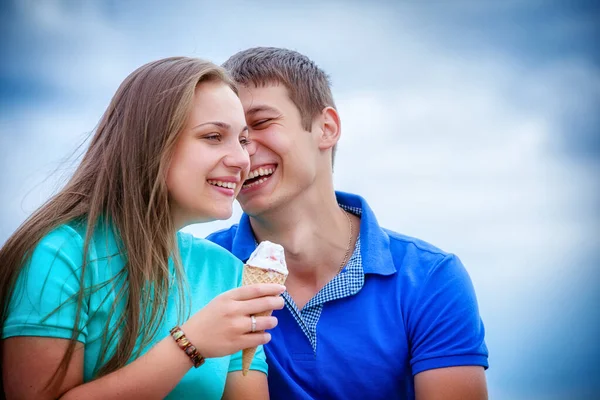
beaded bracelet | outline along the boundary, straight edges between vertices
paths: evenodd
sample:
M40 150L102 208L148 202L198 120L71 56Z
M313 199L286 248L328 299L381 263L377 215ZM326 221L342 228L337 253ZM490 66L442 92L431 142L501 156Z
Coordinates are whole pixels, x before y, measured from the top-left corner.
M178 325L169 331L171 335L180 348L188 355L193 363L195 368L200 367L205 361L205 359L196 348L196 347L192 345L185 335L182 329Z

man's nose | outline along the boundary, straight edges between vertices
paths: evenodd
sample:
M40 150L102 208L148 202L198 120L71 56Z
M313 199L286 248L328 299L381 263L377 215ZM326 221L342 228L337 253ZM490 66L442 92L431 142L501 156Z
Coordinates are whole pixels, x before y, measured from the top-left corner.
M256 142L251 140L246 147L246 150L249 155L249 156L253 156L256 152L257 148L257 144Z

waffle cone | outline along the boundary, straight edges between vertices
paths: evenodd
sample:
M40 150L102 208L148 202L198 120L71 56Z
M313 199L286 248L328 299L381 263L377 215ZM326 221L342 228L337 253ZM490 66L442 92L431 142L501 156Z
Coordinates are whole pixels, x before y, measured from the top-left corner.
M243 272L242 285L248 285L262 283L275 283L283 285L287 277L288 276L272 270L267 270L245 264ZM243 349L242 354L242 374L245 376L249 370L250 366L255 354L257 347ZM266 311L266 312L254 314L256 317L261 316L270 316L273 311Z

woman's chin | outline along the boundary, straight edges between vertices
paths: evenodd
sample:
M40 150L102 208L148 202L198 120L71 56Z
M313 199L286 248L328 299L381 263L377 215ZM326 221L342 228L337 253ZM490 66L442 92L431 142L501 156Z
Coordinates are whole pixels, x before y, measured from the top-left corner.
M221 220L225 220L229 219L232 215L233 213L231 212L215 215L198 217L183 224L184 225L178 228L181 229L187 226L197 224L207 223L216 221Z
M233 209L231 206L230 208L221 210L215 210L215 212L208 215L204 216L202 222L211 222L219 220L226 220L230 218L233 214Z

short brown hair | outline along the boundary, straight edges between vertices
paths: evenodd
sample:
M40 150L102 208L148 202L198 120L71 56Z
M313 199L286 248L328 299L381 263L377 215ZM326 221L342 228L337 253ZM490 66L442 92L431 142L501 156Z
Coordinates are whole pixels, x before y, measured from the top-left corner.
M331 83L329 76L307 57L293 50L271 47L254 47L237 53L229 58L223 65L237 83L244 85L252 84L260 87L278 83L284 85L288 90L290 98L296 106L300 113L302 126L305 130L310 131L314 117L320 113L325 107L335 107L330 87Z

